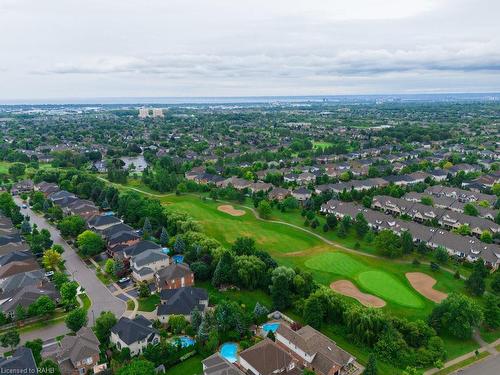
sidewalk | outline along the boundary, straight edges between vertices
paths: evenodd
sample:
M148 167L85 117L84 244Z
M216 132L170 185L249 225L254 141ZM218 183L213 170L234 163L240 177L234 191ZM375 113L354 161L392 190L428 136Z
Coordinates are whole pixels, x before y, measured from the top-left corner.
M495 347L500 345L500 338L494 342L489 344L485 342L480 338L479 334L475 330L474 335L474 339L484 346L482 346L476 350L480 353L487 351L493 355L497 355L498 353ZM449 361L444 364L443 368L446 368L461 362L476 355L474 351L465 354L461 356ZM430 375L434 374L438 372L443 369L434 368L424 372L424 375Z

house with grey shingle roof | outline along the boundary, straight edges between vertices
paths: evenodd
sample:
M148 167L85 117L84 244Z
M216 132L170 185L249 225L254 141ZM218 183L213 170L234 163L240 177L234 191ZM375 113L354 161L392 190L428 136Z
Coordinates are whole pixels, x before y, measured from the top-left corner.
M160 303L157 309L157 316L161 322L166 323L171 315L183 315L189 322L191 318L191 312L196 309L203 313L208 306L208 294L206 290L201 288L187 287L175 289L165 289L160 292Z
M116 345L117 349L121 350L126 347L130 349L131 355L136 355L142 352L143 349L150 344L155 345L160 342L160 336L157 330L152 327L152 322L139 314L133 320L122 316L115 326L111 330L111 335L110 340L112 344Z

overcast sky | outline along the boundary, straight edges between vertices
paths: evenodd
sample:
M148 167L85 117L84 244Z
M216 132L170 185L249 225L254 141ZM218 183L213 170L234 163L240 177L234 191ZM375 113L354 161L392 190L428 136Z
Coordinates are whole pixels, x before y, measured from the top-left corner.
M500 92L500 0L492 0L245 0L0 0L0 101L18 99L165 96L220 96L374 94L437 92Z

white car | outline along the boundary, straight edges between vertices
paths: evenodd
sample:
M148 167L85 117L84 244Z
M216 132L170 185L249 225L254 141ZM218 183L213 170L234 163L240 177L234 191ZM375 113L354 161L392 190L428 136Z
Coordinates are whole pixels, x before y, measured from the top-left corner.
M22 209L26 209L27 207L27 205L26 204L22 204Z
M118 283L122 284L126 283L130 281L130 278L128 277L124 277L120 279L119 278Z
M45 277L48 277L49 278L53 276L54 274L54 272L53 271L49 271L45 273Z

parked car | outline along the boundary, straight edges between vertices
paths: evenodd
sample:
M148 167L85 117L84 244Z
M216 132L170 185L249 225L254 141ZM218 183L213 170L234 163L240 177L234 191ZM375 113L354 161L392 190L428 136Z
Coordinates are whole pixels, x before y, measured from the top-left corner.
M54 271L49 271L45 273L45 277L51 278L54 274Z
M118 280L119 285L120 284L124 284L129 282L130 280L130 278L128 277L124 277Z

